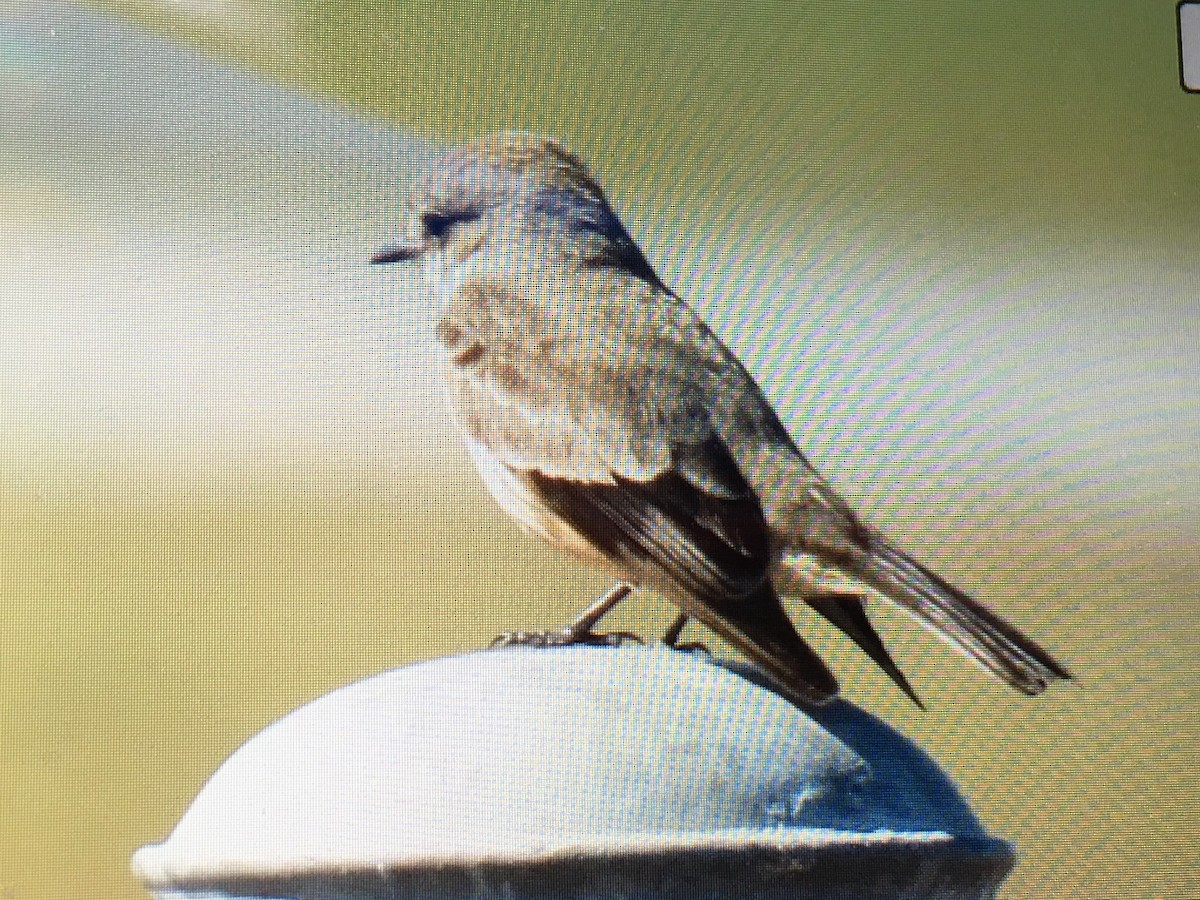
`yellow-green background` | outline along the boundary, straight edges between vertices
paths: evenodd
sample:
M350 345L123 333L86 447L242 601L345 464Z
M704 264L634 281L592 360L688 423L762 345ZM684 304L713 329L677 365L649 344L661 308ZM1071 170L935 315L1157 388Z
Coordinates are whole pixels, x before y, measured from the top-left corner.
M520 126L561 136L593 162L652 259L761 376L805 448L859 506L931 563L1035 633L1077 672L1078 681L1034 702L1009 694L895 616L882 626L931 710L912 709L846 645L803 619L856 701L886 717L928 749L960 783L988 827L1019 844L1005 897L1200 897L1200 99L1178 88L1174 3L108 3L126 21L428 141ZM20 44L2 45L9 91L30 91L0 133L0 898L142 897L125 866L134 847L163 838L209 772L244 739L294 706L350 680L422 657L479 646L501 629L557 624L606 583L523 537L489 505L427 388L423 310L404 312L401 345L409 354L338 368L325 359L354 359L383 320L346 297L361 289L386 293L394 275L340 275L383 239L402 194L343 204L341 195L394 179L306 166L304 141L276 122L256 137L265 143L217 161L169 146L178 176L161 167L123 193L90 181L89 159L178 140L166 128L132 136L119 110L107 130L54 132ZM175 395L135 397L156 414L106 433L132 391L152 391L95 341L141 316L156 323L144 340L173 347L160 366ZM275 269L306 265L307 247L270 236L306 215L362 223L296 292L293 305L256 319L256 305L274 299ZM174 335L161 309L223 295L209 346ZM192 257L187 235L229 220L228 254ZM647 599L618 621L651 632L669 613ZM413 394L389 406L370 396L403 387L380 372L413 366ZM262 271L233 271L246 264L237 228L264 244ZM104 20L61 7L55 28L84 32ZM12 337L78 329L68 350ZM53 161L22 133L60 135ZM208 372L258 360L226 384ZM129 70L129 91L153 93L142 72ZM162 251L122 262L129 245ZM0 3L15 21L31 4Z

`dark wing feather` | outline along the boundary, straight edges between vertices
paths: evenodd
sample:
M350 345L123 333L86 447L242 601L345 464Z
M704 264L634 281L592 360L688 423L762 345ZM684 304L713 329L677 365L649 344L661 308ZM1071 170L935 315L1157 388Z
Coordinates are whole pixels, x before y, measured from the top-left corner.
M723 496L708 493L671 469L645 482L614 475L611 483L579 481L553 477L532 468L522 473L548 507L583 534L612 560L647 572L648 580L663 587L664 574L672 586L702 597L737 598L752 595L764 583L771 560L770 535L760 507L718 440L712 438L699 449L712 460L711 473L722 478Z

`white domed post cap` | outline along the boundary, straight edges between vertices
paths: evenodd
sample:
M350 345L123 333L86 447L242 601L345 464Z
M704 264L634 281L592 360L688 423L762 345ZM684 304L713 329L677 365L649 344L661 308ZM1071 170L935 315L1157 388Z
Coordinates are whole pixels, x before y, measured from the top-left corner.
M645 900L720 898L991 898L1013 865L1011 846L986 834L950 781L920 750L873 717L844 702L804 711L742 675L693 654L659 648L573 648L511 648L440 659L375 676L322 697L269 726L230 757L199 793L166 842L137 851L132 869L160 900L256 897L301 900L600 898L627 897Z

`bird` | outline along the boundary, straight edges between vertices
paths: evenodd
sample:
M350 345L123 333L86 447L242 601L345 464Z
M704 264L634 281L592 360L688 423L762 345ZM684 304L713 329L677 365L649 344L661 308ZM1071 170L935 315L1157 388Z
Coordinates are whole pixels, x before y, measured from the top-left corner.
M783 695L797 704L823 705L839 693L838 679L794 627L783 599L805 604L854 641L918 707L923 703L867 615L867 602L890 601L1005 684L1028 696L1072 675L1034 640L903 551L856 514L799 449L752 375L694 310L664 283L623 224L586 162L554 138L504 131L445 150L406 203L396 241L370 258L372 263L421 267L440 314L434 330L444 358L448 395L474 464L494 499L516 522L562 551L615 572L621 580L565 629L503 635L501 643L561 644L606 642L593 626L635 588L652 588L680 610L664 640L675 645L686 622L696 620L756 662Z

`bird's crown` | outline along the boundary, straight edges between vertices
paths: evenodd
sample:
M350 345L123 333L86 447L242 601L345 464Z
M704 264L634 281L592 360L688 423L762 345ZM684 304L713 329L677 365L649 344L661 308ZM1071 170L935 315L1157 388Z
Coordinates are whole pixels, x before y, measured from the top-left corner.
M459 149L465 154L470 154L493 163L518 171L534 167L550 168L554 167L582 169L586 168L581 159L555 139L521 131L511 131L486 135L464 144Z
M577 190L602 197L603 191L582 159L556 140L525 132L513 131L484 136L461 146L452 153L461 162L505 170L515 176L532 177L551 186Z

